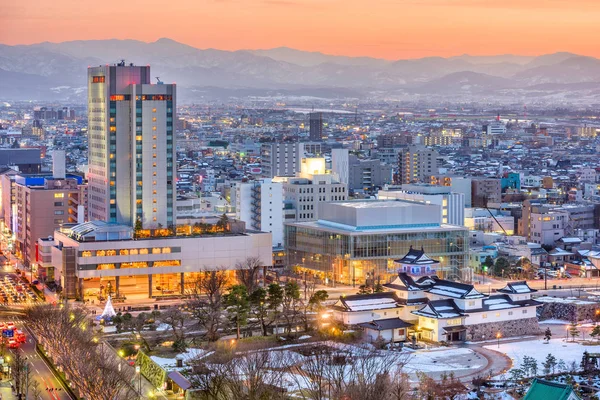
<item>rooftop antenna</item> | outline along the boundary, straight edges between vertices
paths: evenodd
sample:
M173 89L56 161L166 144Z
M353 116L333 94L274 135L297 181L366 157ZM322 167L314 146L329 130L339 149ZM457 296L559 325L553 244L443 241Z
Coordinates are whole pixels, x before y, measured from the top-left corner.
M163 84L163 82L158 78L160 77L156 77L157 83L158 84Z
M119 63L118 62L117 66L125 66L125 60L123 59L121 59Z

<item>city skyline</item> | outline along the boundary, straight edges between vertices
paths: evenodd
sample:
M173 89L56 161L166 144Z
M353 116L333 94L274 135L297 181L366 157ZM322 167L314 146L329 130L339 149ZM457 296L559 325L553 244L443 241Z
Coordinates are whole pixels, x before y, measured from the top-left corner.
M307 51L317 51L332 55L365 56L389 59L417 58L430 56L483 55L507 54L534 55L564 51L596 57L600 56L600 39L595 39L595 15L600 9L600 3L588 0L576 0L568 3L558 0L528 2L510 1L467 0L451 1L429 0L422 2L411 0L379 3L377 9L357 0L343 2L339 0L319 1L255 1L242 3L237 0L213 0L199 4L185 0L172 4L167 13L160 3L150 2L143 10L133 4L123 4L110 0L103 8L90 11L88 7L72 0L59 0L59 4L46 5L38 0L25 0L24 2L7 4L0 20L0 42L11 45L78 40L133 39L151 42L165 36L198 48L215 48L225 50L264 49L284 46ZM126 24L133 12L143 20L161 19L161 29L152 24Z

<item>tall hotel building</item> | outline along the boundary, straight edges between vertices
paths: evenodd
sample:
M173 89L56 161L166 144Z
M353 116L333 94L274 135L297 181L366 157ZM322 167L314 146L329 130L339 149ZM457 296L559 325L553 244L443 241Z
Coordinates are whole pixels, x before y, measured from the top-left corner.
M176 118L176 86L172 84L151 84L150 66L126 65L123 61L119 64L88 68L89 173L89 219L120 223L132 226L139 220L143 229L174 226L175 222L174 207L176 194L175 189L176 166L173 122Z

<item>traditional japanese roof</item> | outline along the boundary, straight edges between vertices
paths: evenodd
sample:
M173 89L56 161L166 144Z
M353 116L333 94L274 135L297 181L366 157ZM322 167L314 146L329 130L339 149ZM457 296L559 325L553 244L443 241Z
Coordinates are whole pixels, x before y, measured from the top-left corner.
M513 301L509 295L503 294L500 295L493 295L488 298L483 300L482 308L477 310L469 310L472 314L473 312L486 311L492 311L505 309L525 307L534 306L539 306L543 304L533 299L520 300L518 301Z
M413 326L411 323L404 321L399 318L391 318L387 319L375 320L369 322L357 324L364 328L380 331L395 329L405 328Z
M417 311L413 311L412 314L425 317L439 319L455 318L467 315L458 308L453 300L437 300L435 301L430 301L426 306L421 309Z
M402 307L402 304L395 294L391 292L385 292L383 293L376 293L372 294L356 295L342 297L331 307L334 309L345 312L357 312L373 310L389 309Z
M443 327L444 331L448 333L456 332L460 332L468 330L467 329L467 327L463 325L456 325L454 326L449 326Z
M519 281L517 282L510 282L503 288L496 291L498 292L512 294L516 294L533 293L538 291L529 287L526 281Z
M459 299L477 299L486 297L487 296L476 290L474 286L472 285L455 282L439 279L438 278L432 288L427 289L427 292L441 296Z
M437 277L435 275L434 277L424 276L415 281L414 278L406 273L402 272L397 275L399 276L391 283L382 285L385 287L396 290L415 291L425 290L433 286L436 282Z
M572 386L543 380L535 378L532 383L523 400L574 400L581 399L575 392Z
M420 265L424 265L439 264L440 261L429 258L426 254L422 246L420 250L414 250L411 245L408 253L402 258L394 261L403 264Z

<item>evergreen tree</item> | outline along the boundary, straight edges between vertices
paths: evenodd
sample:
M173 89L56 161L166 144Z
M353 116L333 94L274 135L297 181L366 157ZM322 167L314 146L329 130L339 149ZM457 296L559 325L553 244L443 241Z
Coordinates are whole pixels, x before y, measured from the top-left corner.
M549 327L545 330L544 338L548 343L552 336L552 333Z
M557 359L552 354L548 354L543 364L542 364L544 368L544 372L546 375L552 373L554 375L557 364Z
M572 321L569 328L569 334L571 335L572 339L573 343L574 342L576 337L579 337L580 331L578 330L576 321Z
M591 333L590 332L590 336L597 340L599 340L600 338L600 325L595 325Z
M229 292L225 297L225 303L231 320L236 326L237 339L240 339L240 331L242 326L246 325L249 309L249 305L247 289L244 285L233 285Z
M533 377L537 376L538 368L537 361L534 357L524 356L523 359L522 368L525 374L525 376L529 377Z

